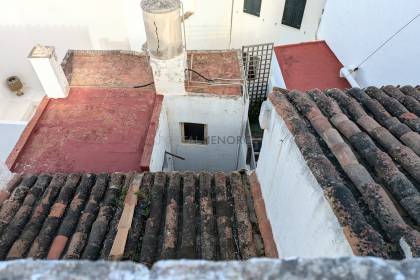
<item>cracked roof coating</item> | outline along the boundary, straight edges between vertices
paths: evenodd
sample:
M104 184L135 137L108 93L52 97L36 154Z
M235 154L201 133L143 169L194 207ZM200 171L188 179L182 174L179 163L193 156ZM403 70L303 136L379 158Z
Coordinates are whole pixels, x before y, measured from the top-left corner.
M399 245L400 238L407 242L414 256L420 256L420 235L419 231L420 215L420 159L417 102L414 97L419 91L412 87L399 88L388 86L381 89L370 87L364 90L354 88L345 92L338 89L328 89L324 91L316 89L305 92L276 89L269 98L278 113L286 123L313 174L318 181L342 226L348 240L357 255L370 255L395 258L402 254Z

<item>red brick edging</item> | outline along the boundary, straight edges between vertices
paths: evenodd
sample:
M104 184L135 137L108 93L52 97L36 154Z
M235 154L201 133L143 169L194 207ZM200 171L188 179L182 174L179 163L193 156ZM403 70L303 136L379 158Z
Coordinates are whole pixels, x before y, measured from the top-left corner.
M157 94L155 97L154 107L150 123L148 128L145 142L141 159L140 166L141 171L149 171L149 170L153 148L155 141L156 134L158 130L159 122L163 99L163 96Z
M249 176L251 191L253 198L255 211L256 213L260 231L263 240L265 251L265 256L272 258L278 258L279 257L276 244L273 237L271 225L268 219L266 211L264 199L263 200L261 188L256 174L254 170Z

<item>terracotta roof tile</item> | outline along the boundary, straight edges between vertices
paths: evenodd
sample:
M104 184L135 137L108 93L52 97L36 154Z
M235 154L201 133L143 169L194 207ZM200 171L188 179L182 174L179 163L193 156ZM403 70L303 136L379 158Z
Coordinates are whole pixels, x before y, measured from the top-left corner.
M30 219L26 225L18 240L15 241L8 254L6 259L13 259L22 258L26 254L37 235L41 227L43 222L48 214L52 205L60 191L61 187L65 184L66 176L62 174L56 174L51 181L48 187L44 193L41 200L33 210L32 214Z
M8 200L4 201L1 207L0 214L0 236L2 235L7 226L14 216L19 209L25 198L27 193L31 187L36 183L37 177L35 176L28 176L22 180L22 181L15 189L11 194Z
M370 132L381 126L374 120L374 119L367 115L365 115L363 116L357 120L357 122L359 125L360 126L367 131Z
M413 255L420 255L420 234L416 229L420 222L419 207L420 194L417 188L419 181L419 157L413 150L417 144L413 140L419 135L390 115L385 108L398 101L384 93L380 93L376 90L369 95L358 89L351 89L347 94L337 89L330 89L324 93L319 90L312 90L305 94L295 91L275 92L269 96L271 101L275 106L276 110L286 123L312 172L322 187L327 190L332 181L336 184L341 181L339 173L350 180L371 213L379 223L381 228L378 232L384 235L384 240L390 240L397 248L401 237L410 245ZM339 164L343 173L339 170L331 173L335 169L329 158L324 155L324 150L318 147L318 141L324 141ZM333 200L329 200L341 222L343 213L337 210ZM408 112L402 104L400 107L390 113L394 114ZM359 237L356 244L365 244L366 240ZM353 190L351 185L343 184L344 189ZM314 130L308 129L304 122L310 123ZM324 159L314 164L315 156ZM330 190L325 192L327 198L334 192ZM393 254L377 244L373 245ZM346 140L340 137L338 132L342 133ZM366 218L366 222L370 224L371 218ZM376 118L369 115L365 108ZM353 248L358 247L351 242ZM323 124L321 130L319 124ZM369 224L363 226L369 228Z
M116 237L119 233L123 210L128 204L124 203L129 185L136 183L139 189L131 195L136 199L133 206L132 221L127 227L128 233L124 244L122 258L150 265L160 259L173 259L182 258L222 260L243 259L264 255L264 241L260 232L248 175L242 172L226 173L159 172L128 174L117 173L109 174L62 174L26 176L3 205L1 211L2 232L0 234L0 257L11 259L30 257L45 259L109 259L112 245L117 242ZM265 229L264 236L269 236Z
M60 222L60 218L64 215L68 201L74 193L74 189L78 183L80 178L79 174L70 174L67 179L65 185L61 189L60 193L52 206L47 218L41 228L37 233L39 234L34 241L29 251L28 256L36 258L46 257L48 251L47 251L56 229Z
M420 119L414 114L410 112L396 99L389 96L379 89L375 87L369 87L364 90L369 96L379 101L390 114L398 118L408 126L415 132L420 133Z
M303 118L292 104L288 100L285 94L275 92L269 96L270 100L274 105L277 112L283 119L289 129L295 137L296 144L302 152L303 156L316 179L324 190L326 197L331 204L334 211L339 221L345 229L345 233L356 255L373 255L386 257L390 254L384 239L367 221L367 219L354 196L348 183L343 179L341 174L333 163L325 155L316 137L308 128Z
M25 226L30 219L33 208L39 202L42 195L45 190L49 184L52 178L48 174L43 174L38 177L36 183L28 191L24 199L22 204L7 226L7 229L3 231L3 233L0 239L0 260L4 260L6 257L9 250L12 246L15 240L19 237Z
M420 102L416 100L413 96L406 95L399 89L393 86L386 86L382 88L383 92L396 99L402 104L411 112L415 114L419 117L420 117ZM404 87L404 91L409 92L417 92L415 91L417 90L412 87L406 86L408 87Z
M220 237L222 237L220 240L220 258L223 260L235 259L235 251L232 228L232 222L230 218L228 197L226 185L227 179L224 173L220 172L215 173L215 186L216 204L215 211L217 222L217 232ZM254 197L255 200L259 198Z
M387 129L382 127L363 111L365 113L358 113L358 118L350 113L348 113L351 118L367 131L370 136L381 146L386 150L389 155L398 163L402 165L405 170L418 182L420 183L420 158L412 149L404 145L395 138ZM343 109L347 112L355 108L359 108L363 110L361 106L358 102L337 89L331 96L340 104Z
M420 138L418 133L409 131L411 132L406 133L403 135L401 137L402 142L406 144L409 147L413 149L413 151L415 151L417 155L420 155Z
M400 88L401 92L402 92L406 95L414 98L418 101L420 102L420 92L418 87L416 88L415 88L411 86L405 86Z
M363 105L373 116L380 124L387 128L390 132L401 140L405 144L412 149L418 155L420 155L420 135L414 132L405 124L400 122L398 118L394 117L386 111L386 110L377 100L373 99L369 96L363 91L356 88L354 88L346 92L350 95ZM412 135L408 137L404 135Z
M22 180L22 174L14 174L10 180L5 187L5 188L0 191L0 208L4 201L8 199L10 196L10 195Z

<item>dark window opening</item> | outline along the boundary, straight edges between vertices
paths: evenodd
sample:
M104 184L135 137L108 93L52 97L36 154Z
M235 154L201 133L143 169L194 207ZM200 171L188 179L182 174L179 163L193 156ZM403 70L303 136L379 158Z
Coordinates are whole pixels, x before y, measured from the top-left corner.
M261 8L261 4L262 0L244 0L244 6L243 11L246 13L257 16L259 17L260 15Z
M207 144L207 125L203 124L193 123L181 123L182 138L182 142L187 143L203 144Z
M306 0L286 0L283 14L282 23L282 24L299 29L301 28L304 12L306 4Z
M260 57L252 55L252 54L248 56L247 52L243 54L244 59L244 63L246 63L246 69L247 73L246 74L248 81L254 80L258 78L259 77L259 73L261 61Z

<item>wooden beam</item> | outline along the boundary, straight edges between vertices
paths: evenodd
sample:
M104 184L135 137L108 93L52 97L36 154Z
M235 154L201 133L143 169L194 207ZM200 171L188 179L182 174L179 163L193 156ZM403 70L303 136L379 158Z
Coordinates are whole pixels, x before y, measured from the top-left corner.
M139 191L143 176L143 173L138 173L134 175L134 176L127 192L124 203L124 208L118 226L118 230L109 256L111 260L119 260L123 257L126 243L127 241L128 233L132 223L134 212L138 199L137 195Z

